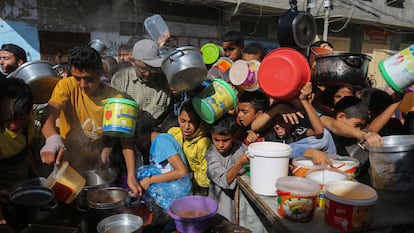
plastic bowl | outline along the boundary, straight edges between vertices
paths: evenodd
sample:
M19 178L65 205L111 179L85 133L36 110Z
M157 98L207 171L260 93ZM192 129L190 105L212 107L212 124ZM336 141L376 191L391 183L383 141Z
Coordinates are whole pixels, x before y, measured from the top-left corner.
M174 219L177 231L181 232L185 232L198 233L207 232L211 227L211 223L212 217L216 215L218 208L217 202L208 197L200 196L188 196L175 200L170 206L167 212Z

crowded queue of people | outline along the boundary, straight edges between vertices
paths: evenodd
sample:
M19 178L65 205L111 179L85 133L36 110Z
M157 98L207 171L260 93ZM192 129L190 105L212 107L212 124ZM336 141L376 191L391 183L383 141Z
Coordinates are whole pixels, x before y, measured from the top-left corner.
M280 101L269 96L261 90L239 92L237 106L212 124L207 124L198 116L191 103L191 99L199 93L193 90L177 93L171 88L161 68L162 59L157 42L143 38L132 45L120 46L117 60L129 63L124 68L104 66L105 60L97 51L85 45L68 50L69 76L61 79L54 89L42 119L42 133L46 141L39 153L42 163L57 164L66 159L76 170L84 170L103 166L123 156L124 163L120 170L126 174L128 187L132 194L139 197L154 184L166 183L187 177L192 181L185 184L191 185L191 194L209 196L219 203L219 214L234 222L233 203L236 176L244 172L244 166L250 162L245 152L250 143L261 141L271 141L289 144L293 148L292 158L300 156L311 157L316 164L330 163L329 157L335 154L353 156L367 163L366 155L363 150L358 151L350 149L359 144L380 145L382 141L381 136L392 134L408 134L402 126L403 122L393 116L402 95L391 95L375 88L354 86L344 83L330 86L307 82L302 88L298 98L290 101ZM1 79L2 109L13 109L10 117L2 118L2 131L0 137L0 182L1 188L6 189L16 183L3 175L10 166L4 166L6 160L15 164L30 156L25 151L30 140L30 124L32 120L27 111L27 105L31 105L30 91L24 84L18 83L3 84ZM118 138L106 135L102 132L103 100L114 97L131 99L139 105L138 124L134 138ZM226 56L232 60L260 60L265 56L263 47L258 44L244 45L243 35L235 30L223 35L222 44ZM0 62L4 76L26 61L19 46L7 44L0 51ZM160 171L137 177L136 154L144 156L144 165ZM29 93L22 96L11 90L12 84ZM319 42L311 46L327 46L334 50L329 43ZM23 180L36 175L28 172L19 179ZM394 124L401 124L400 128L389 126L391 118ZM378 108L386 99L387 107ZM11 102L6 97L12 100L13 106L4 107ZM30 170L27 161L24 169ZM116 144L121 150L113 150ZM12 143L19 145L11 148ZM156 201L162 208L167 208ZM161 195L169 195L168 191Z

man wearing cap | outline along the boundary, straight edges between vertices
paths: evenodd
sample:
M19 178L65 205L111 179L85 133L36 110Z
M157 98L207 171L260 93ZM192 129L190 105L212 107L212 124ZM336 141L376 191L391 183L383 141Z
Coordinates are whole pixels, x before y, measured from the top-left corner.
M3 78L15 70L21 65L27 61L27 58L25 50L18 46L14 44L4 44L1 46L0 53L0 65L1 67L0 78Z
M169 90L168 83L165 76L160 69L162 60L162 58L159 54L158 46L155 41L148 39L142 39L135 43L133 50L133 67L127 67L115 73L111 81L112 86L120 91L124 92L133 98L139 105L141 110L149 112L158 123L161 123L163 116L167 112L171 99L171 94Z

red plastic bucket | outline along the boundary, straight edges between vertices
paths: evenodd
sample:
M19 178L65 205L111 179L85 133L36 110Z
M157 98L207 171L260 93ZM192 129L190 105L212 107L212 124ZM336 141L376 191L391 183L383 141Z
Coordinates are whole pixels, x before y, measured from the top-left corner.
M262 61L258 71L259 85L264 92L277 100L283 100L288 101L296 98L299 96L301 87L306 83L310 81L310 68L306 59L299 51L289 48L279 48L270 52Z

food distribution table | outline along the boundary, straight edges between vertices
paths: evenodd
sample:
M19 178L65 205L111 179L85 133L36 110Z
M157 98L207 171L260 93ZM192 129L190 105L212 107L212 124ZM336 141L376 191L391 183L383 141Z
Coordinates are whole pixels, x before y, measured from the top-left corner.
M345 232L330 226L324 221L324 208L317 208L311 221L307 222L294 222L281 218L277 212L277 196L265 196L256 194L250 185L250 181L248 175L244 175L237 178L237 183L238 191L236 197L236 223L249 229L254 233L278 232L283 233L291 232L294 233L298 232L311 233L340 232ZM383 191L377 190L378 196L378 200L375 206L372 224L367 228L349 231L346 232L361 232L389 233L393 232L404 233L414 233L414 193Z

